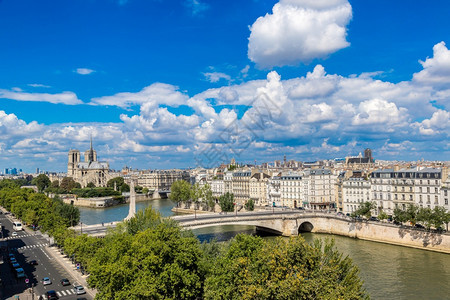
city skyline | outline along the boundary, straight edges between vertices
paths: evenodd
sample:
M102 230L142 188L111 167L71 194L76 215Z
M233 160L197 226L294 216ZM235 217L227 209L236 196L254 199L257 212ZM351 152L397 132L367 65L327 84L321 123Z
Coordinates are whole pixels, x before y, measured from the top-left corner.
M67 170L67 153L69 149L88 150L91 133L100 159L108 161L114 170L127 165L138 169L209 166L233 159L243 162L282 160L283 155L300 162L356 155L367 147L373 149L373 158L389 160L448 160L450 128L450 62L449 3L440 2L424 6L423 1L366 1L328 0L234 1L181 1L99 0L86 2L61 3L53 1L0 1L0 38L4 46L0 48L0 129L0 169L16 167L28 172L35 170L62 171Z

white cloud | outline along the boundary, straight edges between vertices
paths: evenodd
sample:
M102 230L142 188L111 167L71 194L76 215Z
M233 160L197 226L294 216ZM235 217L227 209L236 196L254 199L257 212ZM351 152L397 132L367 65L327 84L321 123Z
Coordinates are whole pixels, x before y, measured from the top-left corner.
M68 91L63 92L55 94L43 93L29 93L18 91L12 91L0 89L0 98L16 100L17 101L28 101L43 102L47 102L55 104L64 104L71 105L84 104L80 99L78 99L75 93Z
M302 160L338 157L354 154L367 147L373 148L375 157L389 157L405 151L399 149L410 149L411 158L431 156L430 149L434 149L443 157L449 153L450 114L448 110L449 88L436 87L435 82L414 80L394 83L373 78L380 72L366 72L359 75L344 76L336 74L327 74L323 66L317 65L305 75L285 80L275 71L269 72L266 79L209 89L191 97L173 85L158 83L153 84L135 93L128 92L92 99L92 104L103 105L113 105L125 108L135 105L141 106L139 113L124 114L114 123L80 123L41 125L35 122L27 123L13 114L0 113L0 162L19 157L34 163L38 161L51 167L58 165L61 170L66 169L68 148L84 150L88 147L90 133L94 138L94 146L103 159L109 160L114 168L120 168L125 164L140 168L151 167L156 163L161 167L193 166L197 158L205 157L205 149L215 150L210 155L214 155L219 163L235 157L242 161L268 161L285 153L295 159ZM172 113L171 108L184 104L190 107L193 114ZM234 105L247 106L244 114L239 114ZM48 165L48 157L56 158L56 162ZM435 68L424 64L424 70L430 70ZM6 91L14 95L25 94L12 91ZM1 89L0 96L6 92Z
M28 86L33 87L39 87L46 88L50 88L51 86L46 85L42 84L38 84L34 83L32 84L28 84Z
M240 73L241 73L243 78L245 78L249 75L248 74L250 67L251 66L247 65L242 69L241 69Z
M421 122L417 122L411 125L414 127L418 127L421 134L426 135L434 135L442 133L449 137L450 135L450 112L440 109L433 113L430 119L426 119Z
M353 118L352 123L354 125L370 125L381 124L387 127L385 128L389 130L389 125L395 124L402 123L406 120L407 116L407 109L403 108L398 108L395 103L389 102L385 100L381 99L374 99L362 102L361 102L359 106L359 113Z
M38 132L42 129L42 125L40 125L34 121L27 124L25 121L18 119L15 114L8 114L4 111L0 109L0 140L8 141L15 136L26 136Z
M228 75L224 73L220 72L206 72L208 73L203 73L203 74L208 81L212 83L215 83L221 80L222 79L224 79L229 82L230 80L231 82L231 77Z
M101 97L92 99L92 104L119 106L117 107L127 108L133 105L141 105L145 103L150 103L155 107L161 104L172 106L178 106L186 103L188 96L178 91L178 87L172 85L161 83L155 83L144 88L140 91L136 93L126 92L118 93L114 95Z
M433 58L428 58L424 61L419 61L423 67L423 70L413 75L413 80L422 83L429 84L433 85L450 87L450 50L448 50L444 42L440 42L433 47Z
M75 72L81 75L88 75L96 71L91 69L85 68L78 68L73 72Z
M282 0L272 8L272 14L267 14L263 17L259 17L250 28L251 33L249 38L248 51L248 57L260 67L268 68L275 66L294 65L311 61L316 58L323 58L340 49L350 46L346 39L347 31L347 26L352 17L352 9L347 0L322 0L318 1L304 0Z

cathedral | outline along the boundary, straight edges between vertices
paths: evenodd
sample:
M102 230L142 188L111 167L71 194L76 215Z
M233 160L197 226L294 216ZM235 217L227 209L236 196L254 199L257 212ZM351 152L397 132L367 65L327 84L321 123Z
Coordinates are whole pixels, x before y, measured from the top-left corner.
M84 162L81 161L81 155L79 150L70 150L68 154L68 167L67 176L73 178L76 182L80 183L82 187L86 187L89 183L93 183L97 187L105 187L109 179L109 163L105 162L97 161L97 154L92 145L92 139L91 137L90 149L84 152Z

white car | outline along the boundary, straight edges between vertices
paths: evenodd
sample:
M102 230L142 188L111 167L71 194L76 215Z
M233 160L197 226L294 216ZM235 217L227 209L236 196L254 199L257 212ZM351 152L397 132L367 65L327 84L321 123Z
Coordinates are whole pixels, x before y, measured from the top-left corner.
M13 237L18 236L17 232L13 231L15 232L12 232L12 235Z
M48 285L52 284L52 282L50 278L46 277L45 276L42 280L43 285Z
M85 288L84 290L83 286L79 285L75 285L74 288L75 294L79 295L84 294L86 293Z

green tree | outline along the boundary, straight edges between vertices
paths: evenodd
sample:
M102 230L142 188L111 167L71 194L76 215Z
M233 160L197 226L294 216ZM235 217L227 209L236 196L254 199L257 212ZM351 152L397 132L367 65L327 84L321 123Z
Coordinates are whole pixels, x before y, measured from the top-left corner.
M394 209L394 213L393 217L394 221L401 223L407 222L408 221L408 217L406 213L406 212L401 209L397 207Z
M363 217L369 218L371 217L372 211L375 207L376 209L376 203L374 202L365 202L361 204L358 209L351 214L352 217L361 216L365 216Z
M196 183L191 187L190 192L190 198L194 204L194 213L195 213L198 207L199 201L202 197L203 192L202 189L198 183Z
M94 183L93 182L89 182L86 186L88 188L95 188L96 187Z
M232 212L234 209L234 195L231 193L227 192L219 197L219 204L223 212Z
M208 184L203 185L202 196L208 210L211 210L215 211L215 202L211 188L212 187Z
M128 184L124 183L120 186L120 190L122 193L126 192L130 192L130 186Z
M73 180L73 178L69 177L64 177L61 182L59 187L67 192L71 192L73 188L81 188L81 185Z
M207 270L203 253L199 242L191 232L183 230L174 223L168 223L161 220L157 221L154 213L144 212L144 215L149 215L152 220L144 223L151 224L147 229L131 234L126 231L118 229L107 234L104 239L104 245L97 250L88 265L90 275L88 279L89 284L98 291L96 299L201 299Z
M450 212L446 212L448 211L443 207L437 206L433 208L431 219L432 217L431 224L432 224L434 228L439 229L444 229L442 228L444 224L448 226L448 224L450 221Z
M414 226L417 222L417 216L419 211L419 207L415 205L409 205L406 211L406 217L409 222Z
M45 188L50 187L51 183L51 182L47 175L43 174L41 174L34 178L33 177L32 184L33 184L37 186L39 192L42 192Z
M191 194L190 190L191 188L189 183L183 180L179 180L174 182L171 186L170 198L171 200L176 202L178 207L180 202L183 203L183 202L187 202L190 198Z
M138 185L136 185L135 188L135 192L138 193L142 193L143 187Z
M142 190L142 193L146 195L149 193L149 189L146 187L145 186Z
M150 206L144 210L139 210L134 217L124 222L125 229L123 230L128 233L134 235L141 231L149 229L155 229L163 222L170 222L169 219L163 220L160 213L156 210L153 210Z
M343 257L335 248L333 242L316 240L310 245L300 236L287 239L280 238L269 240L247 235L238 235L222 249L220 256L216 258L205 283L204 299L369 299L358 275L358 269L348 257Z
M254 203L253 199L249 199L245 204L245 209L248 211L253 211L254 209Z
M125 182L123 177L115 177L107 181L107 187L114 188L116 186L117 189L120 189L121 187Z
M59 188L59 180L55 180L51 183L51 187L56 189Z
M388 218L388 215L382 210L381 210L378 216L378 217L380 220L384 220Z

